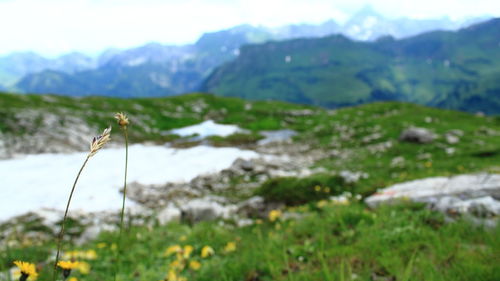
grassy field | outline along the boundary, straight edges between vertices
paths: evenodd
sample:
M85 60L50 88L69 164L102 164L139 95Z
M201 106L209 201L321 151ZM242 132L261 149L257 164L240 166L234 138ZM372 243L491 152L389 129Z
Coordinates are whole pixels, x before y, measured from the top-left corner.
M169 98L121 99L94 97L77 99L55 96L17 95L0 94L0 132L5 135L30 135L43 128L23 124L24 112L42 119L49 114L76 116L91 127L101 128L114 123L113 112L125 111L131 119L130 133L132 142L152 141L163 142L177 137L161 132L211 119L219 123L234 124L249 130L249 134L210 139L216 145L254 145L263 130L291 129L298 132L291 145L306 146L306 150L297 153L306 155L319 152L325 155L312 166L324 168L324 173L305 178L275 178L250 193L226 195L240 199L259 194L272 201L282 201L289 206L267 218L252 218L247 226L238 227L234 220L222 220L192 224L176 222L161 226L153 215L145 224L129 223L119 254L116 247L118 232L104 232L96 239L81 245L75 244L78 233L67 236L64 251L81 251L73 255L83 262L80 270L74 269L71 275L79 280L112 280L117 254L120 258L118 280L255 280L499 280L500 227L487 228L474 224L465 217L455 217L451 223L443 215L411 203L372 210L356 199L345 202L324 201L328 196L347 192L364 197L387 185L414 179L485 171L500 173L500 118L476 116L461 112L435 109L406 103L376 103L355 107L333 110L276 102L252 102L203 94L193 94ZM50 280L55 248L55 239L42 240L14 231L15 235L0 238L0 273L10 269L16 259L36 263L41 271L38 281ZM400 132L411 126L428 128L437 135L436 140L428 144L410 143L399 141ZM335 176L343 170L365 173L366 177L355 183L345 183ZM445 136L451 130L462 130L458 143L449 144ZM45 231L35 221L30 230Z
M120 252L121 260L118 280L492 280L498 280L500 276L498 265L500 227L491 229L475 226L465 219L459 219L452 223L446 223L442 215L428 210L420 205L408 204L370 210L360 203L339 204L320 202L287 209L293 216L289 218L278 218L273 221L256 219L249 226L237 227L230 221L200 223L193 226L176 223L154 227L132 226L127 230L123 248ZM76 270L71 274L81 280L112 280L116 253L117 232L101 233L99 238L87 244L70 247L66 250L79 251L78 260L91 266L89 272ZM55 245L51 243L39 245L34 241L24 241L24 245L5 249L0 256L1 265L5 269L11 266L13 260L21 259L37 263L43 267L39 281L50 280L52 265L46 262ZM212 247L213 255L201 257L205 246ZM178 279L167 278L172 269Z

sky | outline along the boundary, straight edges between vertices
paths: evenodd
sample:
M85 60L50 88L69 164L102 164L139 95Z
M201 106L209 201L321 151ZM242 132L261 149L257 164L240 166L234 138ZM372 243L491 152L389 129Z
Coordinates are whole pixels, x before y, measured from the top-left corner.
M33 51L49 57L75 51L79 51L88 54L96 54L108 48L128 48L142 45L149 42L158 42L166 44L182 44L193 43L205 32L215 31L242 24L262 25L272 27L295 23L319 23L332 19L340 23L344 22L354 13L368 4L386 17L434 18L446 16L455 19L485 15L500 16L500 1L489 0L311 0L0 0L0 56L17 51Z

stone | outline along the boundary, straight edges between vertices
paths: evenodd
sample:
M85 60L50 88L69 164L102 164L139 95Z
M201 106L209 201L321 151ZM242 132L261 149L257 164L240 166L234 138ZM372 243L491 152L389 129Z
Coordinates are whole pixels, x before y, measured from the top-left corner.
M355 183L364 178L368 178L368 174L363 172L353 172L345 170L344 170L339 173L339 174L344 180L347 183Z
M270 202L266 202L263 197L258 196L254 196L242 202L237 205L237 213L245 217L256 218L266 218L269 212L272 210L280 209L284 207L284 204L280 203Z
M173 205L174 204L170 204L159 212L158 211L157 218L158 222L162 225L172 221L179 221L181 218L181 210Z
M208 197L194 199L188 202L181 207L181 219L190 223L194 223L202 221L206 221L215 220L221 218L229 218L236 210L236 206L232 205L225 205L221 204L219 199L212 196L206 196Z
M437 137L434 133L429 130L425 128L412 127L407 129L402 132L399 139L402 141L418 143L422 144L431 143Z
M448 213L466 213L481 217L494 217L500 215L500 174L469 174L450 177L438 177L428 178L401 183L383 189L370 197L366 198L365 203L371 207L375 207L381 204L394 202L402 200L407 200L425 203L433 209Z
M449 134L445 134L445 138L448 143L451 144L455 144L459 142L459 138L455 135Z

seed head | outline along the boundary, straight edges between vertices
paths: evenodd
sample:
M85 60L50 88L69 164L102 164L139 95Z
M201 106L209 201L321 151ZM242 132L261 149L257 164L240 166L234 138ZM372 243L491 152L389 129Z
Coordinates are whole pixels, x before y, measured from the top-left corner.
M95 155L110 139L110 137L111 127L109 127L105 129L102 134L96 137L94 137L90 145L90 150L89 157L91 157Z
M123 113L121 112L117 113L116 113L114 117L116 118L118 123L122 128L126 128L126 127L129 123L128 117Z

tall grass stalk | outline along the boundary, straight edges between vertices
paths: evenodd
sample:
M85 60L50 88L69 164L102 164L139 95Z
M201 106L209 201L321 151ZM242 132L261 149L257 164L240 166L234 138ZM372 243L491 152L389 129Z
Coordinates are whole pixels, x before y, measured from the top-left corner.
M117 246L116 257L116 261L114 269L114 280L116 281L118 271L120 267L120 251L122 248L122 242L124 219L125 207L127 184L128 160L128 131L127 127L129 123L128 119L126 115L122 113L116 113L115 116L121 128L124 135L125 141L125 160L124 185L122 201L122 205L120 217L120 225L118 241Z
M80 176L83 170L91 157L95 155L110 139L111 128L106 128L100 136L94 137L90 145L90 151L86 158L77 175L74 182L67 202L63 220L61 224L61 229L58 236L57 241L57 250L56 257L53 270L53 276L52 280L55 281L56 277L57 268L59 260L61 247L63 238L64 237L65 227L70 204L77 184Z

